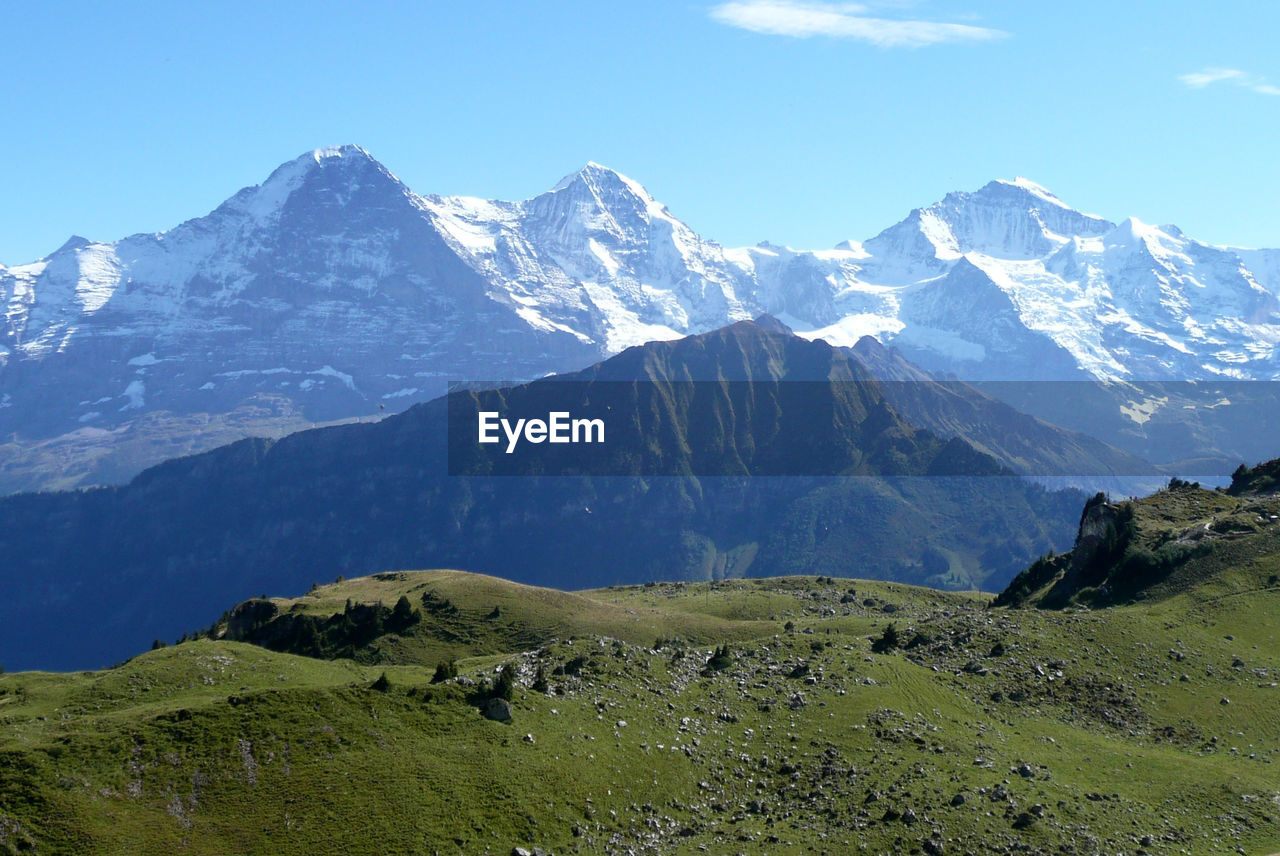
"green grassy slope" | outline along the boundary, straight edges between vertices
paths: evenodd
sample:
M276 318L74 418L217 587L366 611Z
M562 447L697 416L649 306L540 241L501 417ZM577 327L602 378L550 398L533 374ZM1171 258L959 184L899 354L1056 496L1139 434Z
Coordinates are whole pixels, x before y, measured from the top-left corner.
M516 845L556 853L1218 853L1280 850L1280 589L1269 584L1270 564L1260 560L1165 597L1096 611L991 610L977 597L895 585L808 577L620 588L569 595L446 570L350 580L275 605L283 613L331 614L352 602L393 604L403 594L418 605L425 590L451 602L470 637L433 647L427 614L401 634L384 634L354 652L366 662L310 659L237 642L203 640L155 650L107 672L0 676L0 853L511 853ZM504 662L520 674L510 724L486 721L467 697ZM435 657L463 656L458 680L431 685ZM904 647L875 655L870 646L892 620ZM720 671L705 668L713 645L729 640L732 660ZM540 666L550 681L546 694L529 686ZM385 671L390 688L372 688Z
M1209 490L1179 480L1147 497L1112 503L1100 494L1089 501L1082 516L1075 548L1065 555L1044 557L1014 579L996 603L1057 608L1070 605L1104 606L1146 599L1163 599L1179 593L1201 590L1201 594L1242 581L1253 590L1280 582L1280 498L1271 472L1280 468L1274 461L1252 470L1240 468L1230 490Z
M318 586L302 598L270 598L268 606L257 600L243 604L215 628L216 637L259 643L281 651L309 654L339 654L362 662L433 664L442 660L526 650L553 638L592 635L614 637L635 644L651 643L661 637L675 637L704 645L755 637L772 631L775 625L762 620L727 620L715 615L637 601L613 601L586 593L572 593L515 583L490 576L451 570L420 572L390 572ZM323 620L344 614L347 602L360 606L380 605L386 615L403 595L416 612L412 623L393 632L386 627L353 636L355 644L307 648L286 634L282 639L277 627L301 617ZM257 608L277 617L265 629L236 616Z

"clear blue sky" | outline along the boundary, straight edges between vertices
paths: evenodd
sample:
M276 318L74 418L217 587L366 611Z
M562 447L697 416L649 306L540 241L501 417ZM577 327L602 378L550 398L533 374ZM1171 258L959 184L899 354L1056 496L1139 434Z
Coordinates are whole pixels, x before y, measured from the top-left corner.
M536 194L591 159L635 177L701 234L732 246L768 240L812 249L867 237L951 189L974 189L992 178L1026 175L1081 209L1109 217L1177 224L1194 237L1221 243L1280 247L1280 51L1280 4L1245 2L1028 3L1023 0L947 0L820 4L765 0L622 3L458 3L194 2L9 3L0 8L5 82L0 88L0 263L16 264L44 256L74 232L99 241L165 228L207 212L242 186L259 183L276 165L320 145L355 142L368 149L416 191L518 199Z

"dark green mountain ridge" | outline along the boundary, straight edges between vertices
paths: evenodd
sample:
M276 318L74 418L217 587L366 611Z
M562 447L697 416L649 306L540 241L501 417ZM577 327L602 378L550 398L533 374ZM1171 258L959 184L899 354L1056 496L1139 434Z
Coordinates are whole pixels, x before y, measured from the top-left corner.
M155 638L170 638L214 620L218 606L263 591L304 588L317 580L411 567L461 567L530 583L582 588L613 582L814 573L897 579L953 588L999 587L1038 554L1068 545L1080 499L1002 476L1004 465L955 436L946 440L914 427L888 403L874 378L845 352L745 321L712 333L634 348L584 372L514 388L503 396L531 395L559 381L632 383L656 434L672 424L723 426L701 434L704 443L745 463L743 478L575 478L462 479L445 477L445 401L438 400L381 421L306 431L280 440L249 440L151 468L127 486L7 498L0 503L0 547L7 598L0 606L0 660L12 668L98 665L127 656ZM847 456L847 471L878 475L875 479L750 478L753 455L805 461L814 432L778 428L803 419L826 434L828 454ZM671 384L684 381L751 381L751 400L673 398ZM791 381L829 382L826 400L806 398L801 409L786 406ZM813 412L833 414L832 422L812 424Z

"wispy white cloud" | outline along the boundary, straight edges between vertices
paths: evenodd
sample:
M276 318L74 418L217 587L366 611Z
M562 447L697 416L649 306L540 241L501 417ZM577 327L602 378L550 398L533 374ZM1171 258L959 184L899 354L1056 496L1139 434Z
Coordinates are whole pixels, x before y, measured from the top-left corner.
M1180 75L1179 80L1189 88L1202 89L1214 84L1225 83L1250 90L1259 94L1274 96L1280 95L1280 87L1267 83L1265 78L1238 69L1218 68L1207 68L1202 71Z
M801 38L820 36L858 40L882 47L918 47L948 42L980 42L1006 38L1009 34L1003 31L964 24L917 20L890 19L867 15L869 8L862 4L809 2L793 0L738 0L717 4L710 12L711 18L724 24L758 33Z
M1199 72L1184 74L1178 78L1189 87L1199 89L1210 85L1214 83L1226 81L1238 82L1248 77L1245 72L1235 69L1206 69Z

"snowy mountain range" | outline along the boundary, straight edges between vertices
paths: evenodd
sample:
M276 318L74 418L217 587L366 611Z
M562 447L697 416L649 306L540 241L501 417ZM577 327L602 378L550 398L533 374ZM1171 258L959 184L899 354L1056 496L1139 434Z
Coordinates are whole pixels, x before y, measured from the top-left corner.
M994 181L974 192L951 193L870 239L821 252L768 245L730 250L699 236L633 180L593 162L530 201L508 202L416 194L357 145L318 149L278 168L260 185L242 190L208 215L164 231L101 244L76 237L38 262L0 269L0 491L125 479L146 464L252 433L273 433L392 410L442 393L446 380L522 379L579 368L635 344L701 332L769 312L805 336L848 346L871 334L926 368L970 379L1272 379L1280 375L1280 250L1245 250L1198 243L1173 226L1153 227L1132 219L1117 224L1075 210L1029 180Z

